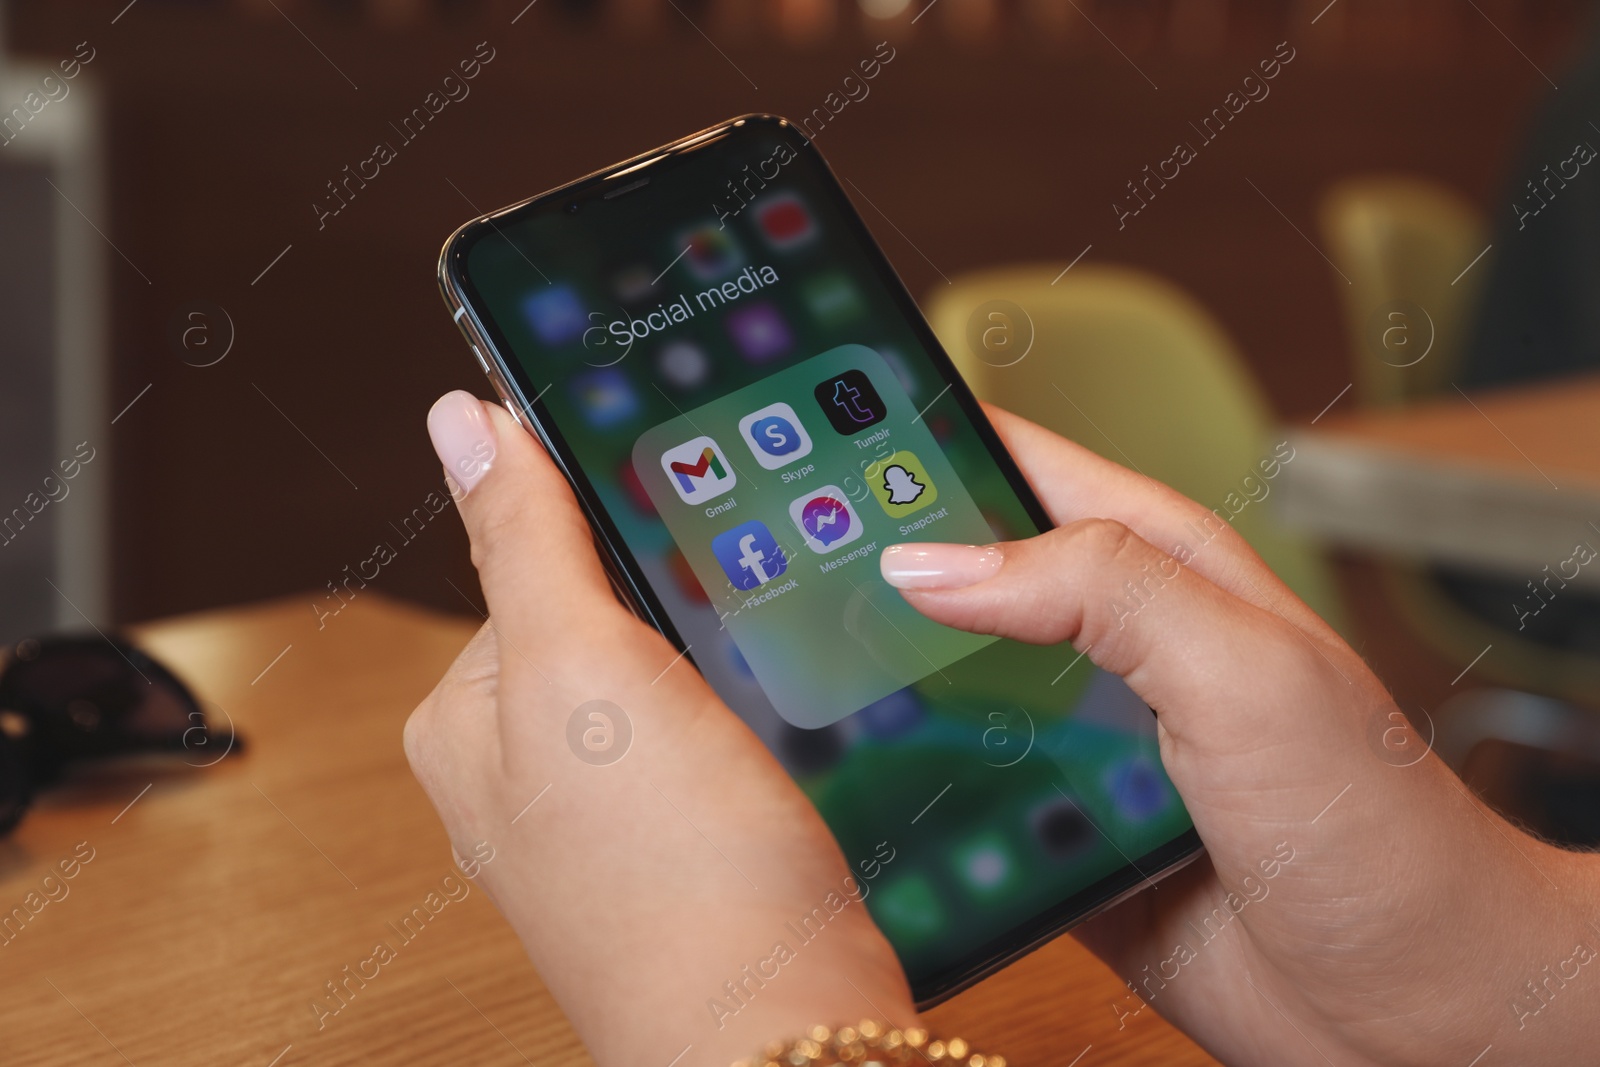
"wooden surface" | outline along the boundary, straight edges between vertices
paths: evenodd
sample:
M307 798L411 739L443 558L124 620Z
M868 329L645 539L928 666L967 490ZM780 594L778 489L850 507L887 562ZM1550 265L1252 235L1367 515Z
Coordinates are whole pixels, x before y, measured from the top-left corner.
M1465 396L1454 392L1440 400L1402 410L1329 414L1289 436L1297 454L1285 468L1277 497L1285 520L1328 541L1425 558L1480 565L1515 576L1538 577L1547 564L1554 573L1571 558L1579 541L1600 550L1600 501L1600 376L1586 376L1530 388ZM1600 566L1581 566L1575 583L1600 589Z
M130 767L50 793L0 849L0 910L21 905L60 861L94 853L0 952L0 1060L9 1065L167 1065L540 1064L588 1062L584 1052L509 931L480 890L448 906L319 1032L310 1003L347 964L354 965L390 934L386 925L416 907L451 869L446 839L401 753L400 726L474 629L469 621L437 615L366 592L318 631L309 596L176 619L138 628L139 642L187 678L215 716L225 709L249 740L249 752L211 767ZM1113 1006L1126 991L1113 975L1070 939L1063 939L932 1013L932 1023L1025 1065L1069 1063L1091 1044L1079 1067L1113 1064L1183 1067L1215 1062L1147 1010L1119 1031Z

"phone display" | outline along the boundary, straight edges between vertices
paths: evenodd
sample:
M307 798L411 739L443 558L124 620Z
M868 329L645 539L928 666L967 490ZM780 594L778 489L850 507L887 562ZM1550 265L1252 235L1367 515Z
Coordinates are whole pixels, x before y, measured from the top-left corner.
M901 958L920 1003L944 997L1198 851L1190 819L1159 761L1154 715L1117 677L1100 672L1069 646L1041 647L954 630L925 619L879 576L883 547L917 541L980 543L1033 536L1049 522L814 147L782 119L743 118L462 228L445 249L440 278L490 374L567 472L636 607L678 644L732 709L761 737L817 805L862 881L865 903Z
M715 591L711 599L726 632L781 720L806 731L826 728L955 664L995 641L929 622L878 576L877 550L927 529L929 538L986 543L994 534L883 357L865 345L849 344L812 357L647 430L633 446L633 468L703 589ZM800 416L788 399L809 410Z

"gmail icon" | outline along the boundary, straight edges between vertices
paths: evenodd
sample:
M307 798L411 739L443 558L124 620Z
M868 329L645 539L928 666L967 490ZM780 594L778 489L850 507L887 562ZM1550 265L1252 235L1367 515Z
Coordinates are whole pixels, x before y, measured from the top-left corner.
M710 436L701 436L664 452L661 457L662 468L681 499L687 504L699 504L732 491L737 481L735 471L723 452Z

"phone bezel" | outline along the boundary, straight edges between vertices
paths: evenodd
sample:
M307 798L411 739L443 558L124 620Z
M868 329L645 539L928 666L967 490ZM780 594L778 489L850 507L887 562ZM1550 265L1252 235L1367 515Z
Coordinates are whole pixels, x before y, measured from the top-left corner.
M500 331L479 309L484 305L465 270L466 257L477 241L496 235L506 239L498 223L514 221L528 211L549 210L557 201L587 201L625 177L634 183L655 169L709 148L756 126L779 133L796 152L807 154L829 180L828 196L904 318L1031 519L1044 531L1054 525L898 275L850 200L825 158L794 124L776 115L750 114L730 120L478 218L459 227L444 244L439 263L439 283L447 306L512 415L540 440L571 485L590 524L620 598L682 651L684 644L581 467L540 400L539 387L527 377ZM929 1007L958 993L1193 860L1204 850L1196 831L1192 828L1017 926L938 973L911 984L919 1008Z

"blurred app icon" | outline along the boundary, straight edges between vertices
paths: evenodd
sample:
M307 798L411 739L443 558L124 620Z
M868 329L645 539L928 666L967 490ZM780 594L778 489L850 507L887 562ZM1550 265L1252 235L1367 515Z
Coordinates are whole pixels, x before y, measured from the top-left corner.
M713 554L736 590L747 591L769 583L784 574L787 568L787 557L765 524L757 520L751 520L713 537L711 544Z
M1058 793L1053 793L1050 797L1031 811L1028 822L1035 838L1043 852L1054 859L1068 859L1076 856L1092 846L1097 835L1087 817L1075 802Z
M569 343L581 337L589 324L576 292L569 286L560 283L536 290L523 298L521 306L525 318L537 339L545 345L557 345Z
M914 453L902 450L871 466L866 480L879 504L891 518L899 519L933 504L938 498L937 490L922 463Z
M752 453L762 467L771 470L787 466L809 454L812 448L811 439L791 406L783 402L778 402L746 415L740 420L739 429Z
M799 197L792 193L782 192L762 199L755 209L758 226L766 242L775 249L788 250L809 243L817 235L817 227L811 215Z
M863 531L861 520L842 491L836 486L830 485L803 495L792 502L789 509L791 518L810 549L819 554L830 553L858 539Z
M858 369L850 369L819 384L814 388L814 396L832 426L841 434L852 436L885 418L887 414L887 407L865 373Z
M717 632L714 639L731 671L739 677L751 682L755 681L754 673L731 635L725 627Z
M655 275L646 264L633 264L618 271L613 280L613 290L617 298L625 304L638 304L653 295Z
M1112 767L1107 776L1105 784L1118 815L1127 821L1142 822L1160 814L1172 801L1172 790L1163 773L1149 757L1140 755Z
M603 368L582 374L573 379L572 388L585 419L592 428L599 430L611 429L628 421L640 412L641 406L638 397L626 375L615 368Z
M940 932L946 924L946 918L932 885L925 876L917 873L901 875L880 885L867 899L872 916L893 940L906 944L925 942Z
M836 766L843 758L846 748L846 741L843 730L836 723L817 729L801 729L780 719L776 725L773 743L781 762L791 775L800 776L820 774Z
M630 505L639 513L646 516L655 515L656 510L633 464L627 460L623 460L616 466L616 479Z
M802 286L802 297L815 320L824 327L836 327L861 317L867 310L865 302L860 293L848 276L841 272L831 272L808 280Z
M710 369L710 360L703 348L691 341L681 340L668 343L656 355L657 369L666 382L679 390L695 389L707 379Z
M728 315L725 326L740 353L748 362L761 363L774 359L790 350L794 342L791 332L774 305L765 300L748 305Z
M669 548L667 555L667 567L679 591L689 603L701 605L710 604L710 599L688 561L679 549L674 545Z
M664 452L661 457L662 468L681 499L688 504L699 504L731 491L737 483L737 473L715 441L708 436L700 436Z
M926 718L922 703L911 688L894 692L863 708L858 714L864 732L874 740L887 741L895 739L915 730Z
M683 262L698 281L711 281L731 275L742 263L742 255L730 232L710 223L682 233L675 247L681 252Z
M1022 880L1010 846L998 832L991 831L961 844L953 850L952 858L958 878L974 896L989 898L1001 896L1017 888Z

